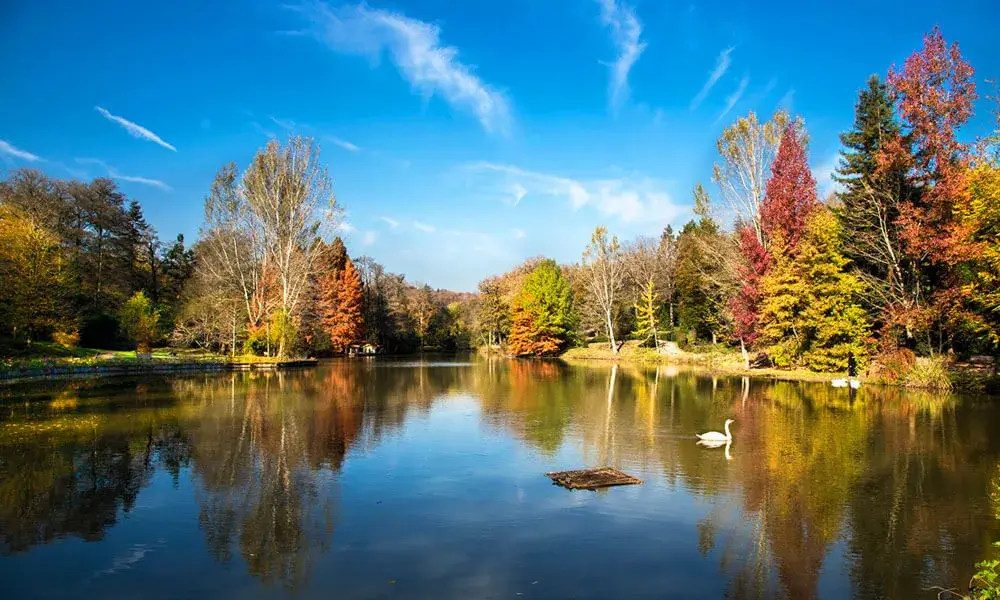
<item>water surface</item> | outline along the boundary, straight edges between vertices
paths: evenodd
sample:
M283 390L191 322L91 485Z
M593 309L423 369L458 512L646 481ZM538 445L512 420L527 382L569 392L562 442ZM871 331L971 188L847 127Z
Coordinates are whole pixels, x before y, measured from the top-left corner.
M823 385L698 375L667 367L568 366L553 362L471 360L398 362L365 360L327 362L314 370L273 374L244 373L56 383L0 388L0 580L8 598L621 598L936 598L931 586L965 587L975 562L991 554L990 542L1000 539L996 486L1000 480L1000 411L987 400L866 387L856 393ZM570 491L551 485L544 472L610 464L645 480L645 484L596 492ZM698 447L693 434L720 427L731 416L735 440L728 450Z

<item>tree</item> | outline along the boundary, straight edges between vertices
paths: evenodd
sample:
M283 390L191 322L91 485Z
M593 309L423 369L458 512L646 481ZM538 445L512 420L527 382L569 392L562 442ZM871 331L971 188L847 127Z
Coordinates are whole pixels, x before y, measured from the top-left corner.
M645 342L652 336L654 343L654 347L659 347L659 340L657 330L657 320L656 316L659 309L658 304L659 297L656 292L654 283L651 279L645 285L640 295L639 301L635 305L637 327L634 334Z
M902 69L891 68L887 79L906 127L905 139L899 135L888 145L881 162L886 165L903 165L908 168L910 185L920 190L919 194L911 194L900 203L898 222L904 254L919 265L921 277L929 292L926 309L920 306L893 307L894 321L905 323L908 334L914 329L926 331L928 352L935 350L930 331L937 325L938 349L942 351L946 336L950 344L957 327L970 318L961 301L959 264L970 259L973 248L964 243L969 234L957 217L959 207L969 202L967 175L969 158L967 145L957 140L957 131L973 114L973 104L977 97L973 69L963 58L956 44L948 45L937 27L924 37L924 47L906 59ZM912 156L908 151L911 142L914 150Z
M72 329L72 320L67 313L67 280L59 240L32 217L15 206L0 203L0 330L16 338L23 337L30 342L44 337L60 328Z
M523 285L512 303L511 329L507 344L508 352L516 356L534 355L539 356L553 355L564 349L569 342L576 323L572 296L568 282L563 277L554 260L542 260L526 278Z
M801 364L814 370L828 372L846 370L850 356L863 363L868 354L869 323L859 301L862 288L860 281L846 270L849 261L840 253L838 221L829 209L819 208L811 215L796 253L787 252L780 234L774 241L775 261L770 271L761 281L762 299L760 310L760 344L779 367Z
M309 282L309 277L320 250L321 227L333 227L337 209L327 168L320 162L319 148L310 138L292 137L283 147L274 139L256 154L242 178L240 194L255 223L255 232L263 243L263 252L265 259L273 269L276 278L277 306L285 315L294 316L299 308L298 304ZM291 340L283 338L279 341L278 356L284 356L286 348Z
M336 352L345 352L351 344L362 341L364 337L363 293L361 279L351 260L347 258L344 268L340 271L333 294L336 300L323 305L329 309L324 311L323 322L329 334L332 346ZM330 282L333 278L328 276L324 282Z
M776 157L771 168L771 176L767 182L765 198L759 211L766 242L780 235L784 245L784 251L794 253L799 240L803 233L807 219L818 204L815 181L810 170L800 133L795 124L788 124L783 132Z
M716 144L721 160L713 166L713 180L721 189L725 201L740 223L750 228L760 245L767 248L760 216L760 212L771 167L783 132L790 120L786 112L777 111L769 122L760 123L755 113L751 111L746 117L742 117L725 129Z
M119 311L119 319L123 329L129 339L137 344L136 352L140 354L149 354L152 343L160 336L160 313L141 290L128 299Z
M479 299L477 317L482 332L486 334L485 345L490 347L503 345L504 338L510 327L509 318L510 308L504 296L503 286L500 280L494 277L483 280L479 284Z
M612 354L618 354L618 346L616 342L614 320L621 300L620 293L623 287L625 274L620 247L616 236L608 237L606 228L602 226L595 229L590 242L583 256L582 265L585 283L593 310L599 314L607 333Z
M968 242L975 248L974 257L969 263L963 291L982 323L980 329L986 333L994 346L1000 345L1000 164L996 161L984 162L973 169L969 176L970 202L960 208L960 219L970 233Z

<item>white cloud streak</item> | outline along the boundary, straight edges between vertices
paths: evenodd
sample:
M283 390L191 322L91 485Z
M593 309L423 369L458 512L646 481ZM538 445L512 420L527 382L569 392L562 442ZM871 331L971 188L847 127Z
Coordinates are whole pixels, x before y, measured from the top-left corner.
M3 140L0 140L0 153L31 162L45 162L40 156L18 148Z
M333 136L328 136L327 139L331 142L340 147L351 152L356 152L360 150L359 146L352 143L343 139Z
M618 53L615 61L609 65L611 70L609 82L609 103L612 109L616 111L626 102L630 94L630 89L628 81L629 72L646 47L645 42L641 41L642 27L635 15L634 9L620 0L599 0L602 23L610 29L611 37Z
M75 161L80 164L88 164L97 165L103 168L107 171L108 176L114 179L151 186L166 192L172 191L172 187L160 180L140 176L126 175L119 172L112 166L99 159L91 158L76 158Z
M108 120L115 122L122 126L129 134L136 138L150 141L170 150L176 152L176 148L162 139L156 134L148 129L126 119L122 117L114 115L104 108L96 105L95 109Z
M648 178L634 179L620 178L586 181L545 173L529 171L516 166L483 162L467 165L471 171L483 175L486 186L500 190L505 195L512 185L521 186L525 191L525 197L536 196L547 196L567 199L573 211L589 206L605 216L619 219L623 222L669 222L683 212L682 207L676 205L661 183Z
M391 61L416 92L426 98L438 94L451 105L473 112L487 132L507 134L511 123L510 104L504 93L490 86L474 73L474 68L460 61L456 47L444 45L440 39L441 29L436 25L411 18L400 13L371 8L364 4L334 8L320 1L312 1L294 8L309 20L312 29L306 32L337 52L363 55L371 58L376 64L383 52L388 53Z
M383 221L389 225L390 229L396 229L401 224L398 220L388 217L384 216L380 216L379 219Z
M707 96L718 81L727 71L731 63L731 53L734 48L730 47L723 50L718 56L715 68L710 74L708 79L698 93L693 99L690 106L691 110L696 109L699 105Z
M436 231L436 227L417 221L413 221L413 227L421 231L430 233Z
M370 246L374 244L377 240L378 236L376 232L369 230L364 233L362 240L362 244L365 246Z
M736 104L742 97L746 90L749 83L749 76L744 76L741 80L737 88L732 94L727 97L725 106L715 121L717 122L721 120L733 109Z

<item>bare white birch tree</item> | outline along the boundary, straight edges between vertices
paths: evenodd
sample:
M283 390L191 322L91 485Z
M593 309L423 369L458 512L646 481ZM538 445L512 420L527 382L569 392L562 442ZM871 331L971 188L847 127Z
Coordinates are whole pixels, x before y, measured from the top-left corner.
M721 160L713 166L713 181L719 186L726 203L739 222L752 227L761 245L765 244L759 209L763 201L772 163L775 157L782 133L789 120L788 113L778 110L770 121L760 123L756 114L752 111L725 129L716 143Z
M606 228L602 226L596 229L584 254L581 265L587 290L606 327L612 354L618 354L618 346L615 338L614 323L615 313L621 300L620 296L625 283L625 271L619 243L615 235L609 240Z

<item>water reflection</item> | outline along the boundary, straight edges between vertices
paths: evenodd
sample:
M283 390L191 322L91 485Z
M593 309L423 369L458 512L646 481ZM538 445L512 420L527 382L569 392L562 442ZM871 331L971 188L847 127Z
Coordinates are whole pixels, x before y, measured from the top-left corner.
M208 554L218 565L237 565L266 588L281 587L301 593L317 578L366 546L340 502L344 493L361 494L392 472L368 470L347 478L345 468L390 445L447 462L450 436L476 436L485 460L515 470L527 468L514 460L509 439L543 463L561 467L608 464L641 473L647 484L630 493L609 492L600 502L631 503L648 532L659 528L659 513L691 523L691 539L670 541L674 552L693 552L701 571L721 577L724 595L732 598L815 597L924 598L928 587L961 585L998 536L1000 509L1000 449L989 433L998 423L998 411L983 402L870 387L855 391L820 385L705 376L668 367L603 366L574 368L557 362L484 360L467 363L336 362L307 372L220 375L23 388L0 399L0 555L31 557L33 548L69 537L98 543L130 513L157 473L167 476L177 490L187 489ZM734 417L733 441L715 446L695 443L694 433ZM489 476L473 469L447 489L453 498L472 497L474 486L495 485ZM480 430L443 419L471 398ZM396 478L399 496L427 502L426 483ZM692 498L696 513L669 513L679 494ZM541 505L519 513L525 527L540 527ZM639 571L615 576L624 591L643 579ZM443 545L472 533L436 528ZM587 497L546 490L552 503ZM412 428L442 436L416 442ZM643 544L618 548L626 562ZM589 519L606 519L605 508L592 508ZM463 516L420 514L428 522ZM434 429L437 417L453 429ZM571 513L556 513L554 519L572 519ZM556 586L549 595L571 593Z

